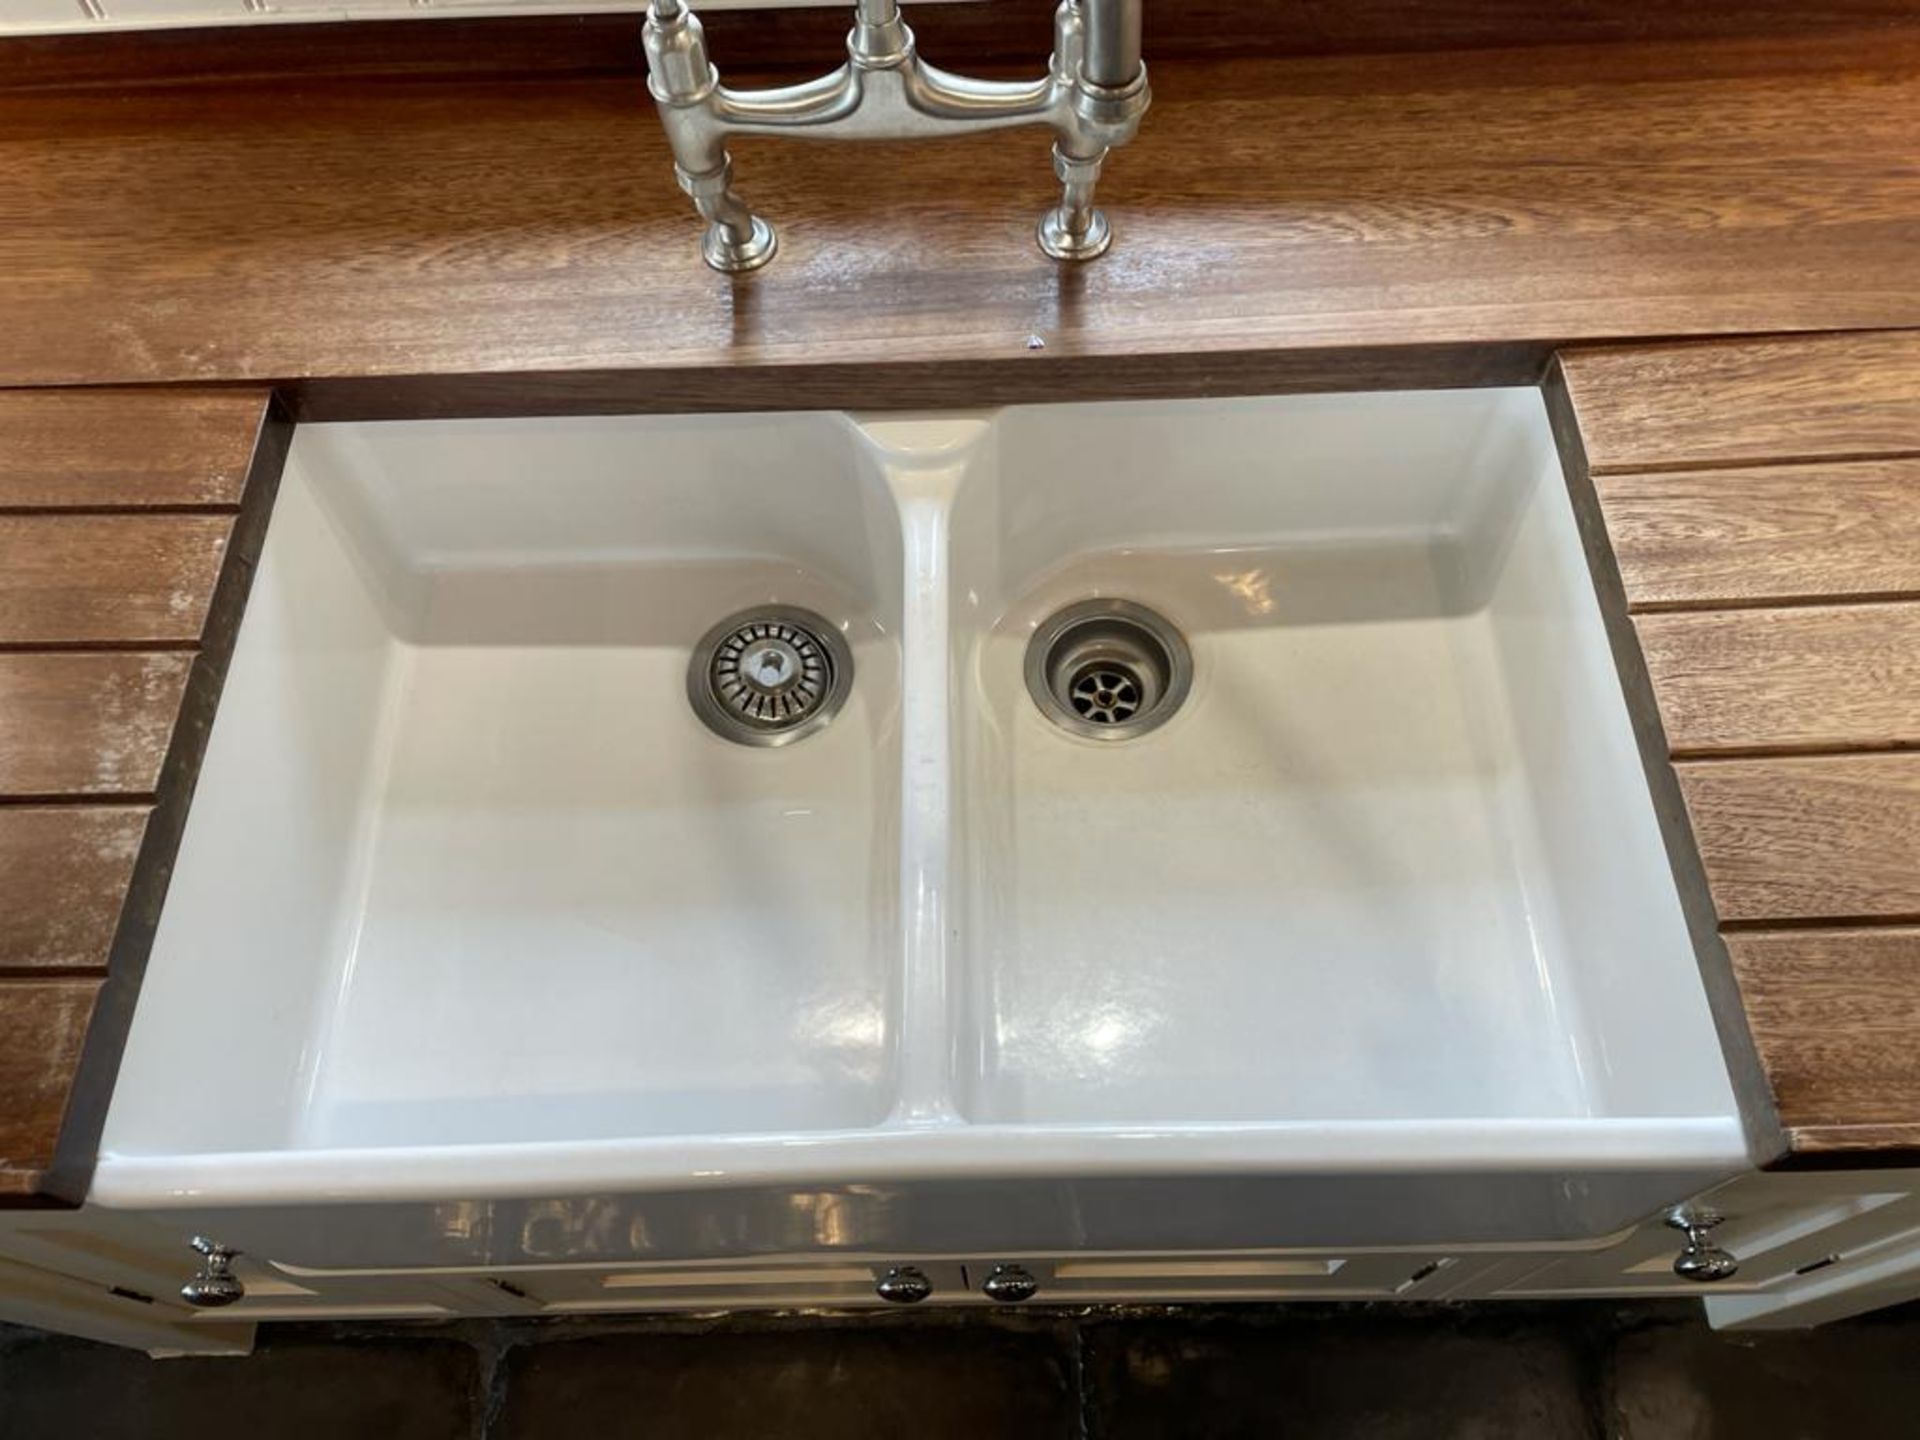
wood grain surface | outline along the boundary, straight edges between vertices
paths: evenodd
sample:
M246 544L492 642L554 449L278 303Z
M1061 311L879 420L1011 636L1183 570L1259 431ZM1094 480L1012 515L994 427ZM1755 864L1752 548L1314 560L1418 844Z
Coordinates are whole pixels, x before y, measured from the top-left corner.
M1088 394L1109 369L1143 394L1268 387L1275 356L1298 383L1321 354L1498 351L1539 364L1562 340L1920 324L1915 257L1920 231L1920 45L1878 36L1871 45L1642 45L1156 66L1156 103L1137 143L1113 158L1102 190L1120 236L1106 259L1065 269L1038 254L1031 229L1054 190L1042 134L861 147L745 140L735 147L743 191L784 227L781 256L759 276L731 282L697 263L697 225L673 180L657 122L633 78L535 81L392 78L306 87L241 86L0 95L0 312L10 317L0 385L288 379L310 413L341 414L330 380L364 406L461 411L468 376L490 405L539 406L567 376L608 393L567 392L570 406L644 407L658 373L680 406L725 407L747 385L759 404L929 404L932 362L956 363L936 397Z
M1816 757L1678 762L1678 774L1712 892L1723 922L1905 920L1920 918L1920 754L1867 755L1847 754Z
M1868 749L1920 746L1920 601L1866 606L1829 606L1642 615L1635 621L1673 755L1682 756L1745 751Z
M77 977L39 980L0 979L0 1198L30 1196L40 1173L53 1157L72 1078L102 981Z
M142 966L178 838L180 820L225 662L211 663L208 647L228 645L247 567L229 563L242 526L253 549L265 520L247 510L270 396L257 388L0 392L0 1200L11 1203L75 1202L81 1196ZM85 1168L68 1159L76 1146L88 1154Z
M1904 1128L1908 1145L1920 1138L1920 941L1920 927L1740 933L1729 937L1728 944L1752 1024L1768 1040L1768 1065L1783 1120L1795 1134L1796 1147L1830 1147L1869 1126Z
M1595 350L1569 355L1565 362L1567 383L1595 475L1631 470L1920 454L1920 333L1886 333ZM1920 286L1919 233L1905 243L1903 284ZM1912 324L1891 308L1882 324Z
M0 509L126 508L152 506L236 506L249 461L262 403L257 389L187 392L106 388L94 390L0 391Z
M1615 567L1635 640L1622 668L1644 674L1656 749L1674 760L1692 853L1711 897L1751 1038L1789 1142L1785 1164L1920 1164L1920 825L1920 518L1920 334L1879 334L1594 349L1562 356L1562 426L1575 431L1575 495L1588 480L1605 539L1603 567Z
M54 653L0 653L0 795L23 797L146 795L154 791L193 657L185 652Z
M44 514L0 515L0 644L110 643L119 645L197 641L232 526L232 515Z
M1920 594L1920 458L1827 464L1618 474L1595 479L1629 600L1635 610Z
M0 806L0 974L18 970L85 970L103 973L149 813L145 804L114 805Z

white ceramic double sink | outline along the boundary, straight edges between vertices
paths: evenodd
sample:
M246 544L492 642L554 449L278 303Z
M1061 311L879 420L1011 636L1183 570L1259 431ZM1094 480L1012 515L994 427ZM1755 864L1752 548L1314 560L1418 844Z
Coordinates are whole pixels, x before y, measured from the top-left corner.
M120 1206L558 1195L749 1184L844 1185L1145 1175L1398 1175L1416 1208L1421 1178L1525 1171L1564 1186L1627 1177L1600 1212L1564 1207L1569 1235L1746 1165L1739 1120L1658 834L1538 395L1482 391L1058 407L876 421L831 414L320 425L299 430L222 703L112 1106L95 1199ZM1071 736L1040 713L1021 678L1027 639L1054 611L1089 597L1124 597L1164 615L1191 644L1192 691L1166 725L1118 744ZM806 607L842 630L855 662L851 699L825 730L779 749L728 744L687 703L689 652L714 621L767 602Z

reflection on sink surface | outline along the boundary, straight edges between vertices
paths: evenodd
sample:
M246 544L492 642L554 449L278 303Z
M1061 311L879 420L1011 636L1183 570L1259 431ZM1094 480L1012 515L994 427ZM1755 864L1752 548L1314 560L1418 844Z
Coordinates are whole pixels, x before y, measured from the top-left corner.
M1666 864L1538 396L1529 390L1026 408L916 419L779 416L310 426L298 432L117 1087L94 1197L112 1205L243 1205L327 1194L370 1202L820 1184L869 1187L1029 1181L1080 1206L1073 1243L1091 1243L1094 1192L1057 1187L1137 1175L1312 1176L1318 1208L1341 1174L1426 1178L1472 1228L1589 1235L1745 1165L1739 1119ZM1022 680L1027 641L1052 614L1094 596L1137 601L1171 621L1191 647L1192 689L1167 724L1119 743L1074 736L1040 714ZM728 744L687 703L688 656L717 620L768 603L816 611L849 641L856 675L846 707L821 731L775 750ZM1539 1198L1497 1216L1476 1187L1480 1176L1527 1176ZM213 998L238 1021L220 1046L205 1043Z

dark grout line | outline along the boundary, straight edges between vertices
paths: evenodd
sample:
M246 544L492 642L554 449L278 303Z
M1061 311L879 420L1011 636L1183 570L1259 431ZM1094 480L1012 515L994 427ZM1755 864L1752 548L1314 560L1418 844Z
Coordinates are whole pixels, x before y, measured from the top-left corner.
M171 502L151 504L18 504L0 505L0 518L133 518L177 516L236 516L241 508L237 504L218 502Z
M1823 916L1739 917L1723 920L1719 927L1723 935L1734 936L1757 934L1848 930L1857 931L1908 929L1920 924L1920 912L1890 912L1880 914ZM1878 1122L1868 1121L1855 1126L1837 1128L1879 1128Z
M1069 1357L1076 1440L1094 1440L1094 1399L1087 1378L1085 1327L1075 1318L1069 1320Z
M1580 1370L1579 1379L1584 1405L1595 1440L1604 1440L1612 1435L1611 1420L1613 1409L1613 1352L1619 1333L1619 1315L1585 1315L1577 1346Z
M506 1407L509 1385L508 1356L524 1342L516 1338L501 1324L489 1324L474 1343L478 1372L478 1392L475 1410L473 1440L486 1440L493 1435Z
M1797 611L1820 609L1871 611L1875 609L1913 604L1920 599L1920 593L1912 589L1882 591L1784 593L1780 594L1703 599L1629 601L1628 610L1633 619L1649 616L1720 616L1770 610Z
M1920 451L1898 447L1880 450L1818 452L1793 455L1758 454L1748 457L1723 457L1594 464L1591 472L1598 479L1626 476L1677 474L1692 475L1710 471L1803 468L1902 461L1920 458Z

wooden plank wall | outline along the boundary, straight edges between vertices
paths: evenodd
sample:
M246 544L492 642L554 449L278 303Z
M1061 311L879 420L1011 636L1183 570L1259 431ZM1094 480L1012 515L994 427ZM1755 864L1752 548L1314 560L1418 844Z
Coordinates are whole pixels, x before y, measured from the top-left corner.
M1797 1159L1847 1164L1920 1151L1920 503L1920 334L1905 333L1580 350L1562 356L1561 374L1749 1025Z
M216 688L225 655L209 651L209 625L245 507L252 509L268 394L247 390L0 392L0 1203L40 1200L83 1186L84 1176L50 1185L65 1120L69 1147L90 1157L152 924L129 903L129 894L163 889L178 832L155 807L182 811L197 763L200 737L179 733L190 690ZM86 1106L72 1105L83 1059L95 1076Z

